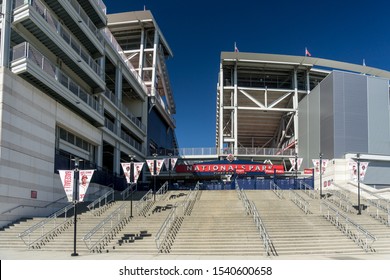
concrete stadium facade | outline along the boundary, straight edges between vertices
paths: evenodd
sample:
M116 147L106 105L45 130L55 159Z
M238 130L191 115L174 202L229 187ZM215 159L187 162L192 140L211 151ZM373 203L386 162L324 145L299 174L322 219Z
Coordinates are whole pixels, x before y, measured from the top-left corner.
M34 1L2 0L0 4L1 11L0 20L1 47L0 60L0 228L22 217L47 216L68 204L58 173L60 169L74 169L74 158L82 159L80 169L96 169L89 191L92 200L114 186L126 185L120 162L129 162L131 154L138 161L143 161L158 149L177 149L174 120L175 106L165 63L172 53L150 11L132 12L108 16L103 1L78 1L38 0ZM127 45L128 39L123 37L123 33L131 35L131 45Z

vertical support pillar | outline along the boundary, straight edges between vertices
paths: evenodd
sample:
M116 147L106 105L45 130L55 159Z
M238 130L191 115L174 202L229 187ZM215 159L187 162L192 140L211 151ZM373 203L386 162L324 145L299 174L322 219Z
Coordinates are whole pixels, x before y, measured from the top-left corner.
M118 62L115 72L115 93L116 99L118 103L118 105L120 105L122 101L122 68L120 63Z
M156 96L156 88L157 72L158 74L157 67L157 57L159 38L158 30L156 28L155 30L154 37L153 56L152 75L151 94L152 96Z
M2 8L0 11L3 14L0 14L1 20L1 25L0 52L0 66L5 67L7 67L9 63L10 57L10 45L11 23L11 12L13 1L3 1Z
M143 79L143 75L144 61L144 53L145 35L145 29L143 28L142 27L141 34L140 50L139 57L139 65L138 74L141 80Z
M238 71L237 65L237 61L236 61L234 69L234 99L233 97L234 103L234 107L233 122L234 128L233 126L234 132L233 130L234 138L234 149L233 153L236 157L238 153L238 96L237 98L238 92L238 75L237 71Z
M223 64L221 61L220 66L220 83L219 88L220 86L219 93L219 109L218 107L219 113L219 117L218 122L219 120L218 129L218 138L219 136L218 143L218 149L217 154L222 154L223 145L224 141L223 134L223 125L224 105L223 107L224 99L224 81L223 68Z
M309 76L310 71L311 70L307 69L306 74L306 88L307 94L310 94L310 74Z
M121 163L120 156L120 143L116 141L114 149L113 164L114 173L119 174L120 174L120 167L121 169L120 161Z
M298 155L299 150L299 146L298 148L299 143L298 126L298 89L297 74L297 70L295 67L294 72L294 87L293 106L294 111L295 109L294 120L294 135L296 143L295 146L295 153L297 153Z

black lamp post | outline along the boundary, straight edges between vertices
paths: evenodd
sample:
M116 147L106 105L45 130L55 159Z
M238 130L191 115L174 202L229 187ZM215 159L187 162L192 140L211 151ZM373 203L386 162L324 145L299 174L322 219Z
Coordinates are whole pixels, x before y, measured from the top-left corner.
M156 201L156 184L157 168L157 163L156 161L157 153L154 153L153 155L154 159L153 164L153 170L154 184L153 191L154 197L154 201Z
M319 158L319 167L320 171L319 169L320 175L320 200L323 196L322 191L322 157L323 155L320 151Z
M130 194L131 203L130 212L130 218L133 218L133 189L132 189L134 181L134 169L133 171L134 161L133 163L135 156L133 155L129 155L130 159L130 172L129 176Z
M294 166L295 170L295 189L297 189L298 183L297 185L297 181L298 173L297 175L298 169L298 162L297 164L298 155L296 151L295 156L295 168Z
M171 161L172 153L168 153L169 158L168 165L169 178L168 181L168 189L169 189L171 182L171 173L172 165Z
M79 162L82 161L82 160L78 158L75 158L71 160L75 162L74 167L74 175L75 185L73 193L74 213L74 250L71 256L78 256L78 252L77 254L76 249L77 237L76 239L77 233L77 205L79 198L78 188L79 170Z
M360 155L358 152L357 157L357 172L358 188L358 213L356 214L361 215L361 211L360 196Z

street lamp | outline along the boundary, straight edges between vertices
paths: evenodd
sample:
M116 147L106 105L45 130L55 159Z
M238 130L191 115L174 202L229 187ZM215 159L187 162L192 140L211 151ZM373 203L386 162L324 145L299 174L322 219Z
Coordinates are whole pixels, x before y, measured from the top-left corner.
M154 196L154 201L156 201L156 178L157 168L156 164L157 166L156 158L158 154L157 153L153 153L154 160L153 161L153 168L154 184L153 190Z
M73 193L74 213L74 252L70 255L73 256L78 256L78 254L76 251L76 247L77 223L77 205L79 198L78 188L79 170L79 162L82 161L82 160L77 157L71 160L75 162L74 165L74 175L75 185Z
M298 166L297 162L298 156L297 152L295 152L295 168L294 166L295 170L295 189L297 189L297 179L298 175L297 173L298 171L297 168L298 170L297 166Z
M132 188L134 180L134 172L133 168L135 155L129 155L130 159L130 172L129 176L130 192L131 205L130 212L130 218L133 218L133 192Z
M169 158L168 165L169 178L168 181L168 189L169 189L171 182L170 183L171 179L171 173L172 165L171 161L172 153L168 153Z
M319 156L319 160L320 162L319 161L320 168L319 166L320 178L320 200L323 196L322 191L322 157L323 155L320 151Z
M358 175L357 173L358 187L358 213L356 214L361 215L361 211L360 196L360 155L361 154L357 153L357 171Z

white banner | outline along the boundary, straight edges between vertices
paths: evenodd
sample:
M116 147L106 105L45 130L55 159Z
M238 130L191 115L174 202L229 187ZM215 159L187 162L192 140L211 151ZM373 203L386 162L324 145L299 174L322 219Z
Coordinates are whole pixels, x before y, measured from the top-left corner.
M358 165L356 161L352 160L348 162L348 168L350 171L350 179L356 181L358 180ZM364 179L367 169L369 162L360 162L360 181L364 180Z
M164 161L163 159L158 159L160 160L156 160L156 175L159 175L163 165Z
M164 160L164 164L167 170L167 171L173 170L176 164L177 160L177 158L165 158ZM171 169L169 170L169 162L170 160L171 166L170 165Z
M68 202L72 202L73 200L74 181L74 171L72 170L59 170L59 174L67 197L68 198Z
M144 163L142 162L136 162L133 167L134 171L134 183L137 183L139 177L143 167Z
M312 159L313 165L314 165L314 169L315 173L319 173L320 171L320 160L318 159ZM329 161L328 159L322 159L322 173L323 175L325 171Z
M177 162L178 158L171 158L171 170L173 170Z
M121 163L122 168L126 179L127 184L130 184L130 163Z
M147 159L146 162L150 172L152 176L156 175L154 173L154 160Z
M94 172L94 170L79 170L79 201L81 202L83 201L88 188L90 182Z
M291 166L290 171L294 171L293 170L295 171L295 158L290 158L289 161L290 159ZM297 161L297 170L299 170L303 160L303 158L298 158Z

